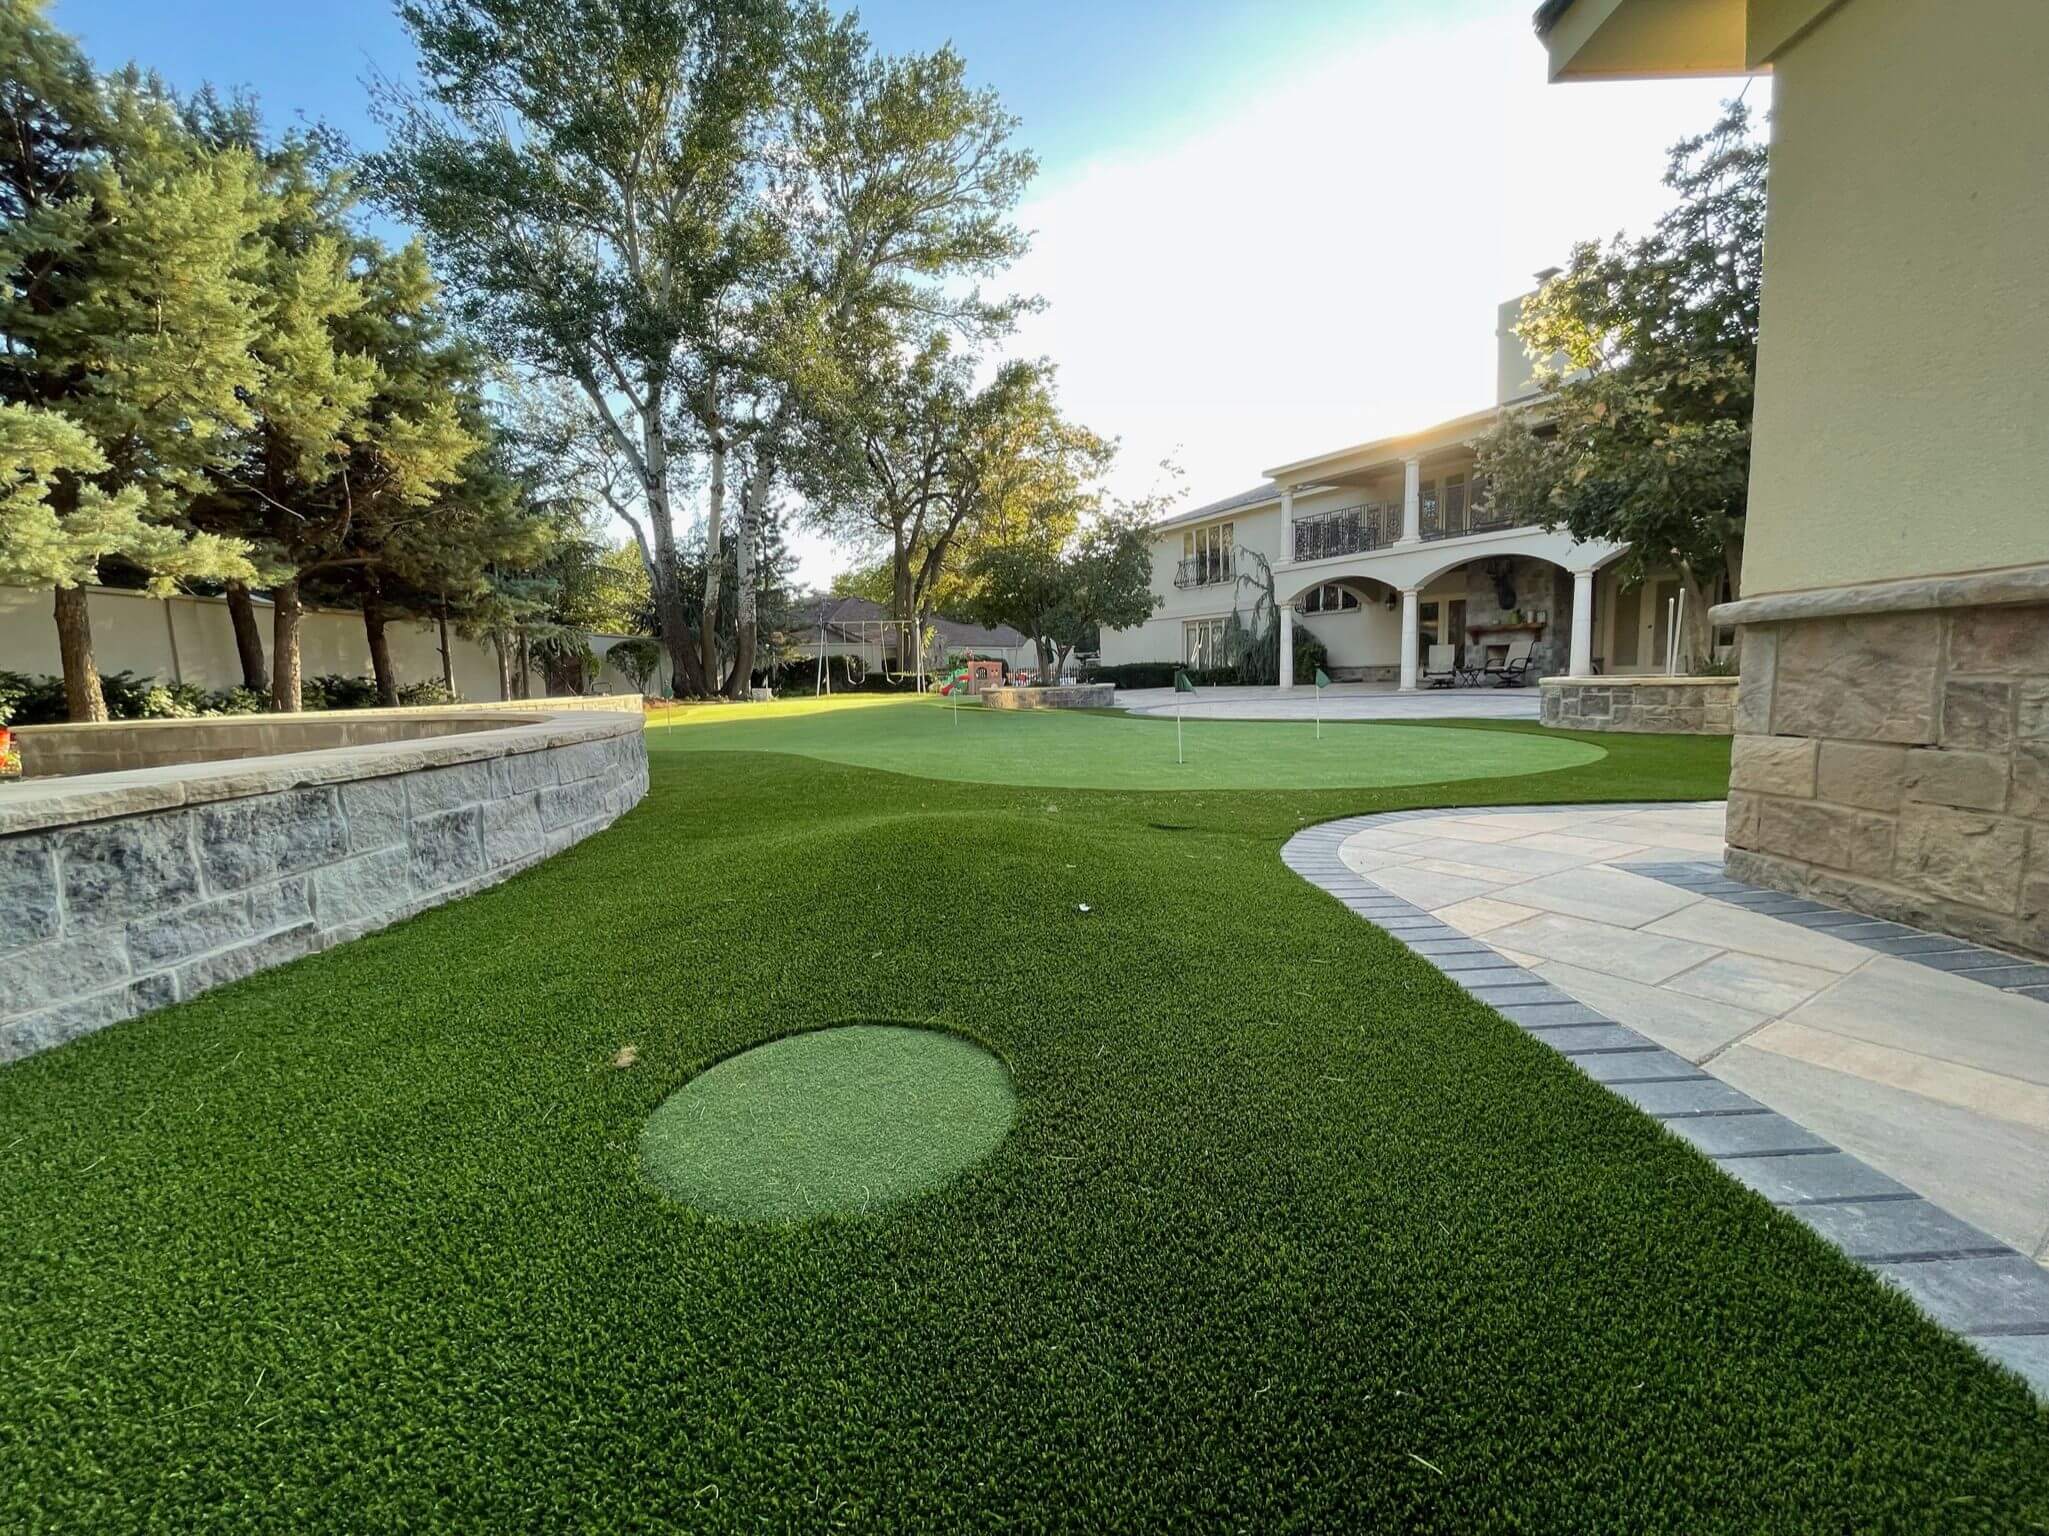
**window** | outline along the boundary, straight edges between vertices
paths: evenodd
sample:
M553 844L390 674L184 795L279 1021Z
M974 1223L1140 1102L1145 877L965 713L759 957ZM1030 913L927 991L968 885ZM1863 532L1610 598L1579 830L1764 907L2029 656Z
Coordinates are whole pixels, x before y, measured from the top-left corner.
M1204 585L1230 580L1233 576L1234 523L1224 522L1184 531L1184 563L1190 574L1191 584Z
M1468 488L1466 476L1462 473L1448 474L1442 482L1442 526L1447 534L1458 534L1467 531Z
M1440 606L1437 601L1419 603L1419 632L1418 637L1419 655L1427 657L1429 648L1439 642L1439 628Z
M1192 670L1210 670L1224 665L1224 636L1226 621L1220 618L1184 622L1184 663Z
M1353 591L1337 583L1326 583L1311 590L1299 603L1300 611L1307 614L1356 611L1361 605L1361 600Z

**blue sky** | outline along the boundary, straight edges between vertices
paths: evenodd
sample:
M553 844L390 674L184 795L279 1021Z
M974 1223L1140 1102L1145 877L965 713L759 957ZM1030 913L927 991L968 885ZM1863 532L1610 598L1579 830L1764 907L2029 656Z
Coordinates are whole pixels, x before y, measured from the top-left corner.
M1049 300L1016 340L1015 350L1056 360L1068 411L1123 443L1117 487L1131 495L1153 488L1161 459L1177 463L1193 501L1213 499L1257 483L1264 467L1449 418L1492 402L1496 305L1528 288L1533 271L1562 260L1572 241L1643 227L1663 206L1664 146L1707 125L1740 81L1696 81L1550 86L1529 22L1532 0L881 0L861 9L872 36L892 52L955 42L977 81L997 88L1044 167L1020 214L1035 241L1013 284ZM252 86L276 126L304 114L374 143L361 82L368 73L409 74L409 44L385 4L217 0L55 0L54 15L104 67L135 59L180 85ZM810 538L797 541L805 579L824 581L849 555Z
M1375 5L1352 0L1217 0L1014 3L885 0L859 9L877 43L890 50L924 49L950 39L969 61L976 80L995 87L1026 124L1022 136L1055 171L1107 143L1139 145L1203 117L1210 94L1370 28L1398 27L1405 17L1491 9L1461 0ZM327 120L358 138L375 141L359 82L372 69L403 75L411 60L410 47L389 6L377 3L277 4L272 0L57 0L53 15L106 67L135 58L188 89L202 82L255 87L279 123L298 113Z

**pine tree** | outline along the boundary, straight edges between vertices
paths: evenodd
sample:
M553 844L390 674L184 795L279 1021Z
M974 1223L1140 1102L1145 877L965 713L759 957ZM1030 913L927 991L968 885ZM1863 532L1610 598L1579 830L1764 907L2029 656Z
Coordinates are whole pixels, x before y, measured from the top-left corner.
M210 151L194 136L159 83L131 72L98 80L72 42L49 25L37 0L0 0L0 335L0 401L62 418L84 439L22 416L9 424L10 456L0 466L10 486L37 485L32 514L14 497L16 547L54 537L71 552L67 575L51 577L69 711L74 720L105 720L84 590L104 557L118 556L145 567L160 590L179 578L249 578L245 547L233 539L183 537L179 519L207 473L229 455L261 369L250 349L258 195L247 154Z

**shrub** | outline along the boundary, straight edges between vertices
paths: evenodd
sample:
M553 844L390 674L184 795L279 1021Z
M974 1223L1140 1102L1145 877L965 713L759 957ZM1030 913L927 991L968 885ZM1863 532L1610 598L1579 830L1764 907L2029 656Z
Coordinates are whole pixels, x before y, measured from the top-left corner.
M267 693L238 686L230 689L207 694L207 707L199 712L204 715L242 715L266 712L269 707L269 697Z
M606 651L604 659L628 679L636 690L645 693L650 680L657 672L661 656L660 644L652 638L633 637L616 642Z
M62 723L69 718L62 679L47 676L33 677L21 672L0 672L0 722L17 726Z
M399 703L403 706L422 706L455 704L463 702L462 695L448 687L438 677L400 686L398 693Z
M101 682L111 720L183 719L263 713L270 707L267 693L240 687L211 691L193 683L166 683L123 671L102 675ZM0 671L0 724L19 726L67 723L70 714L61 677ZM372 708L378 703L374 681L331 674L305 680L301 699L306 710ZM427 705L463 702L436 678L407 685L398 690L401 704Z
M1086 681L1111 683L1121 688L1153 688L1172 687L1178 672L1187 670L1191 682L1197 686L1236 686L1244 680L1241 667L1230 665L1206 669L1185 669L1181 663L1167 661L1143 662L1098 666L1088 675Z
M1146 661L1111 665L1096 665L1089 677L1090 681L1111 683L1122 688L1151 688L1172 686L1175 674L1180 664L1167 661Z
M325 674L301 680L301 708L308 711L353 709L373 707L379 702L374 679L362 676L350 677L337 674Z

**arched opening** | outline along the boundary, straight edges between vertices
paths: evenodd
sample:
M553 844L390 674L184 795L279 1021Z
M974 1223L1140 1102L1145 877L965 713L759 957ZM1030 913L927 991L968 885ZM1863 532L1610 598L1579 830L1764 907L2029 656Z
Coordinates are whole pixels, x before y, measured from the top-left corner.
M1476 684L1517 685L1568 671L1577 583L1570 569L1536 555L1496 553L1449 561L1418 584L1414 643L1417 677L1428 686L1455 686Z
M1284 600L1294 609L1293 627L1306 632L1322 647L1325 669L1334 680L1344 682L1395 682L1399 672L1400 593L1388 583L1364 576L1352 575L1309 583Z

